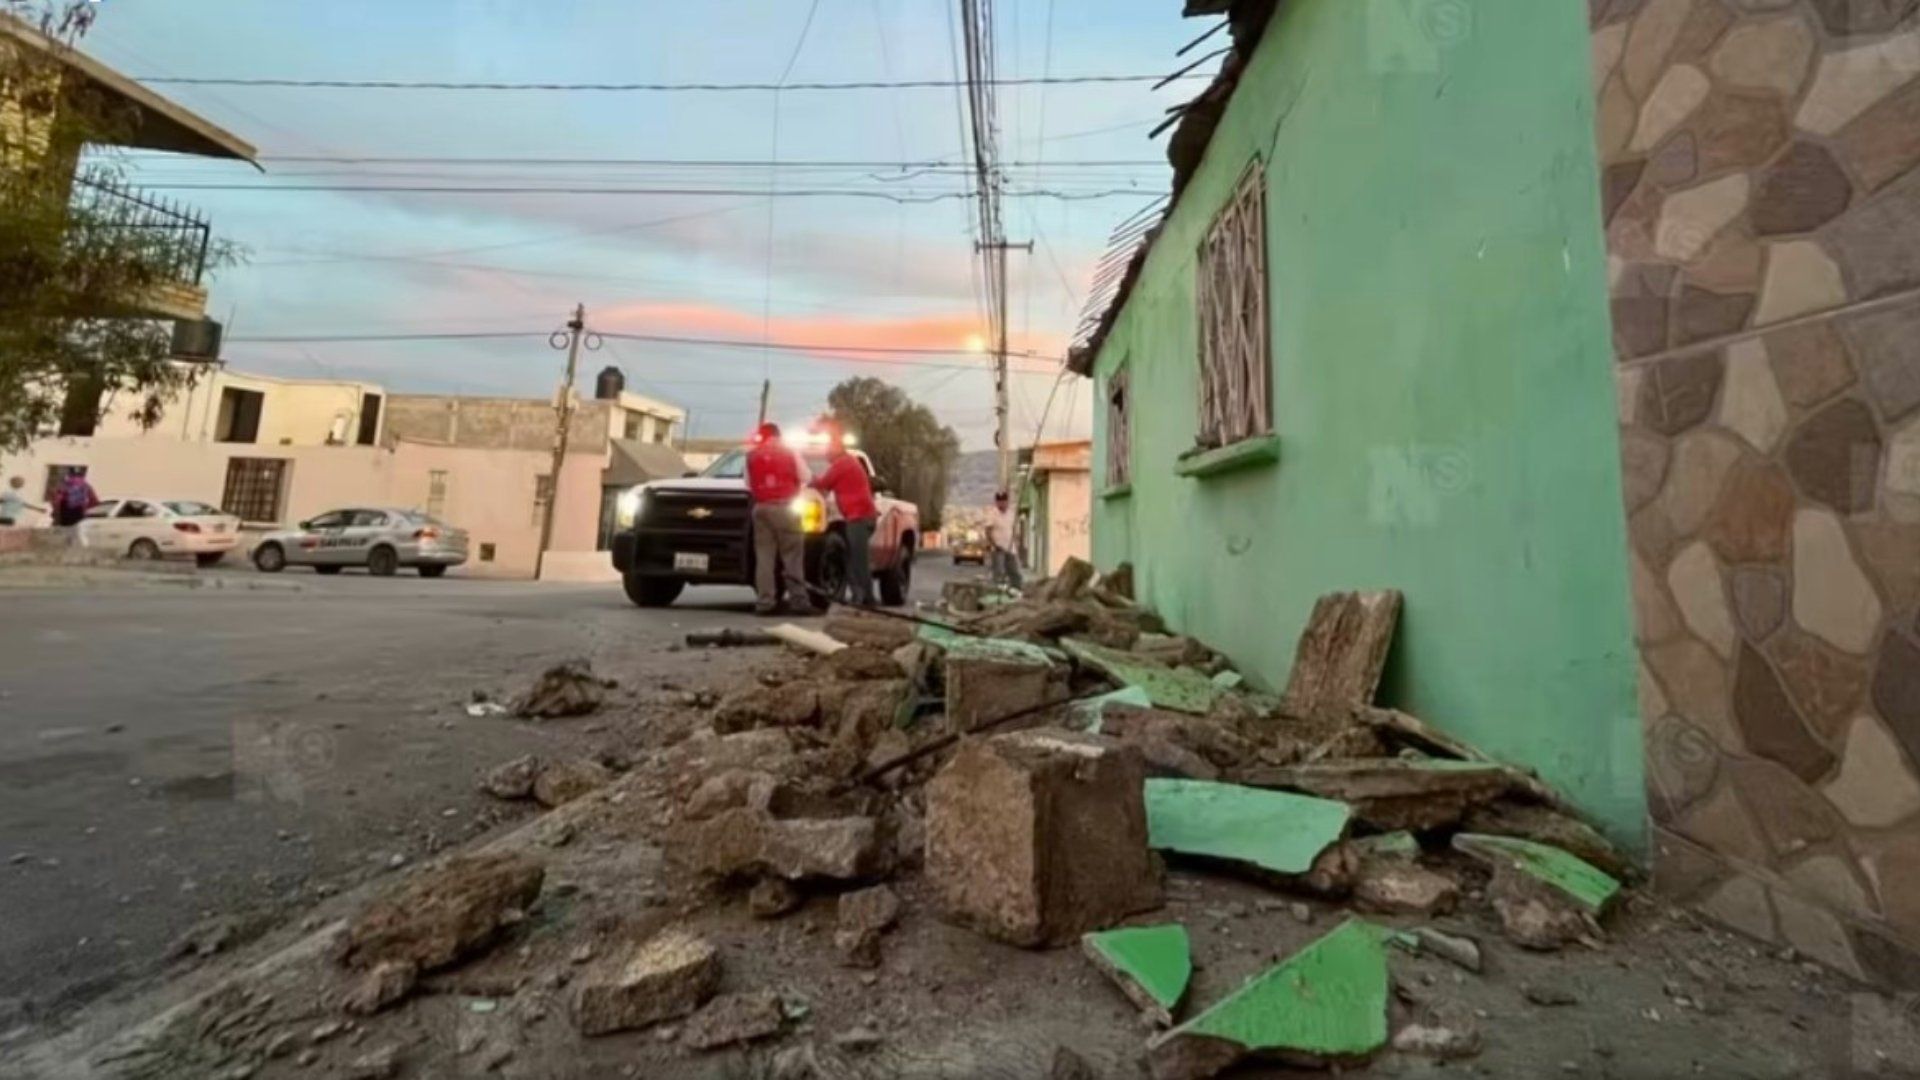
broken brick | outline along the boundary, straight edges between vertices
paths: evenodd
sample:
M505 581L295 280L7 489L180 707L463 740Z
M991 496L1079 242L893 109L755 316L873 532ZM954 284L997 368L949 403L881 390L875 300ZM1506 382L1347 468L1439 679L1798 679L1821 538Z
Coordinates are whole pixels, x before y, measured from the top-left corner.
M684 931L670 930L651 939L606 976L584 982L575 994L573 1015L577 1026L583 1034L592 1036L639 1028L692 1013L712 995L720 979L720 956L711 944Z

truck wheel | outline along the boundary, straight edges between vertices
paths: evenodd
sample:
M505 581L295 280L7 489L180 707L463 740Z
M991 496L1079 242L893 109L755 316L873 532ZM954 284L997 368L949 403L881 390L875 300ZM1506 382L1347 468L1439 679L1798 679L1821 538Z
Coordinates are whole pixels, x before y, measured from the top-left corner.
M627 596L636 605L643 608L662 608L672 605L684 589L685 581L676 578L652 577L629 573L623 576L623 585Z
M903 607L908 601L911 584L914 550L910 544L902 548L898 562L894 568L880 572L877 576L881 600L886 607Z
M821 592L813 598L816 602L829 603L841 602L846 591L849 548L844 533L834 532L825 537L818 563L816 588Z

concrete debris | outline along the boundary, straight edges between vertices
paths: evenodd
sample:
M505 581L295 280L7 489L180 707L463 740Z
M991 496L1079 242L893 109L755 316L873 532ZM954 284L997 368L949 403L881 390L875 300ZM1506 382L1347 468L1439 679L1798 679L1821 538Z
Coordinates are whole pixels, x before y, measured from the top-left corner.
M612 782L613 774L606 767L594 761L577 758L569 758L544 763L539 770L533 784L533 795L542 805L551 808L570 802Z
M1135 578L1133 564L1123 561L1100 578L1097 586L1098 590L1115 599L1131 602L1135 599Z
M533 719L555 719L581 716L596 712L604 703L609 683L594 676L590 662L583 660L573 660L552 667L542 674L531 689L516 702L514 711L519 717Z
M531 797L540 766L540 759L533 755L525 755L497 766L486 774L480 785L483 791L497 798L508 800L517 800Z
M1298 641L1282 708L1289 716L1346 718L1356 707L1372 705L1399 618L1403 598L1398 591L1340 592L1320 596Z
M1523 839L1460 832L1453 839L1453 848L1498 868L1513 870L1549 888L1594 917L1602 916L1621 892L1620 882L1576 856L1556 847Z
M965 655L949 650L943 669L947 717L959 732L971 731L998 720L1067 700L1071 696L1068 684L1069 670L1044 659L1033 661L1021 658ZM1027 726L1039 726L1044 718L1036 714Z
M1191 980L1193 969L1189 939L1185 927L1177 923L1159 926L1126 928L1088 934L1082 937L1082 949L1093 964L1113 981L1144 1015L1161 1027L1169 1027Z
M835 744L864 759L881 736L894 730L911 714L914 701L911 683L901 678L868 679L835 689L841 691L827 721L831 724ZM883 660L892 665L891 659L881 656Z
M1449 933L1430 927L1419 927L1409 932L1408 936L1420 952L1431 954L1476 974L1483 970L1482 952L1477 942L1465 936Z
M482 718L490 716L506 715L509 711L505 706L495 702L486 701L484 702L471 702L464 705L464 710L470 718Z
M768 636L784 644L820 655L830 655L847 647L845 644L820 631L802 627L789 623L783 623L765 631Z
M681 819L692 821L706 820L728 810L743 808L765 811L770 808L780 780L772 774L753 769L727 768L707 777L687 799L681 811Z
M679 862L705 874L720 878L778 876L793 881L816 879L855 881L880 875L890 863L875 819L861 816L834 818L781 820L762 810L737 809L723 812L703 822L684 824L669 839L669 851Z
M348 1064L346 1074L348 1080L388 1080L399 1075L402 1061L398 1047L384 1047L360 1056Z
M1410 1024L1397 1031L1392 1040L1392 1048L1398 1052L1444 1060L1457 1060L1477 1056L1481 1050L1481 1037L1476 1029L1420 1024Z
M1522 995L1529 1003L1543 1007L1562 1007L1576 1005L1581 1000L1578 994L1563 985L1531 982L1522 985Z
M1038 598L1044 601L1059 601L1076 599L1085 593L1095 577L1095 568L1085 560L1070 556L1062 565L1058 573L1038 587Z
M807 682L774 687L755 685L732 693L722 699L713 717L714 730L724 735L767 727L808 727L817 723L820 716L820 698L818 688Z
M408 962L423 973L447 966L491 945L501 931L522 921L541 888L545 874L540 863L522 853L503 853L459 857L415 875L373 901L348 925L341 960L351 967L367 970L388 962Z
M606 972L582 982L575 994L573 1008L574 1023L584 1035L594 1036L641 1028L691 1014L713 995L721 974L719 954L711 943L682 931L669 929L650 940Z
M824 630L827 635L850 646L865 646L889 652L913 641L915 637L915 624L908 620L863 612L857 609L835 606L830 612L824 624Z
M1451 912L1458 900L1460 891L1458 882L1446 875L1403 859L1365 859L1353 887L1355 901L1362 910L1384 914L1431 916Z
M695 1050L709 1050L768 1038L780 1034L784 1021L782 1002L778 994L769 990L721 995L712 999L691 1016L682 1030L681 1041Z
M869 647L849 647L824 658L814 667L817 673L840 681L899 680L907 674L889 652Z
M1505 767L1488 763L1433 759L1382 758L1345 761L1326 761L1281 767L1252 767L1229 775L1234 781L1260 787L1298 791L1349 804L1362 822L1381 830L1430 830L1457 825L1469 808L1493 801L1511 789L1511 773Z
M797 886L783 878L769 877L758 880L748 893L749 912L757 919L776 919L792 913L804 905L807 897Z
M853 1053L868 1053L880 1047L884 1040L881 1034L866 1026L858 1026L835 1035L832 1040L834 1047Z
M1281 875L1309 875L1327 852L1339 846L1350 821L1350 808L1338 802L1249 787L1193 781L1153 779L1144 782L1144 796L1152 846L1159 850L1249 866Z
M903 908L898 895L887 885L878 885L841 895L838 904L838 922L833 941L847 967L874 969L880 962L880 942L883 935L898 923Z
M419 969L413 962L405 960L387 960L360 974L344 993L341 1003L343 1009L350 1014L361 1016L371 1016L405 999L413 990L418 980Z
M942 915L995 938L1026 947L1061 944L1162 904L1161 870L1148 845L1147 815L1143 801L1144 765L1136 751L1103 738L1056 729L1038 729L965 742L927 787L926 877Z
M974 614L983 610L982 597L995 588L987 582L976 580L946 581L942 588L941 604L950 612L957 614Z
M1085 641L1068 639L1061 645L1079 662L1103 674L1121 686L1137 686L1145 690L1155 707L1202 716L1209 714L1223 693L1212 681L1210 675L1191 668L1174 668L1116 649Z
M1634 873L1633 865L1593 827L1567 814L1546 806L1503 799L1469 810L1462 823L1465 830L1472 833L1521 838L1561 849L1615 878L1631 877Z
M685 638L686 645L696 647L722 647L726 648L775 646L782 642L767 631L724 628L716 631L697 631L688 633Z
M1541 951L1552 951L1599 934L1599 927L1590 913L1559 890L1507 864L1496 865L1487 894L1508 938L1526 948Z

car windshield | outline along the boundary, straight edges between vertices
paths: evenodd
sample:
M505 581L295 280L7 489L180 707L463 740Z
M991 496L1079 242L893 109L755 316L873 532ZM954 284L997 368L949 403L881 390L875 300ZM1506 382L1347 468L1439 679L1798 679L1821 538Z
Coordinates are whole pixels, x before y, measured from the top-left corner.
M188 500L183 501L170 501L162 504L176 515L190 517L213 516L221 515L221 511L205 503Z

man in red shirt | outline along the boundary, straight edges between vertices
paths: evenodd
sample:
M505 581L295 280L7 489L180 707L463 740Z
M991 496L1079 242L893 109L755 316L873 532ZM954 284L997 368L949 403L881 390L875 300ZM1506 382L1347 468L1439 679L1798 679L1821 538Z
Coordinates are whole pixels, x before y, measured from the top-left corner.
M804 577L805 539L791 503L804 487L809 471L799 454L783 443L778 425L767 423L762 425L747 456L746 473L751 496L757 613L774 614L780 607L779 585L783 576L788 605L801 615L814 612Z
M813 480L811 486L822 493L833 497L845 522L845 534L848 545L847 581L853 604L871 606L875 604L870 566L870 546L877 521L877 512L869 476L861 459L846 450L841 433L835 429L829 438L829 467L821 476Z

